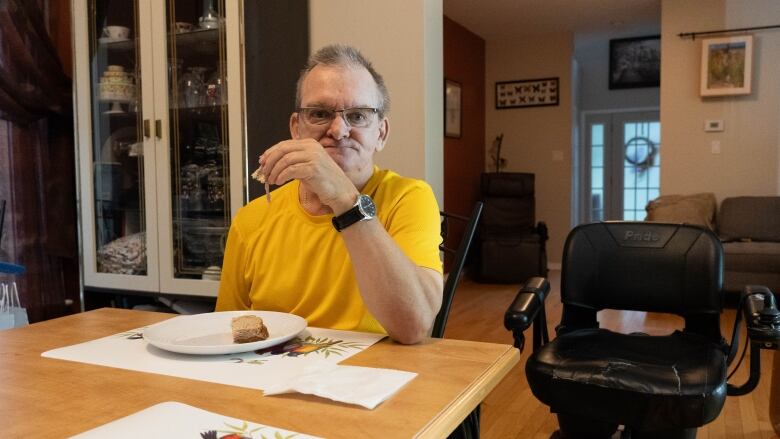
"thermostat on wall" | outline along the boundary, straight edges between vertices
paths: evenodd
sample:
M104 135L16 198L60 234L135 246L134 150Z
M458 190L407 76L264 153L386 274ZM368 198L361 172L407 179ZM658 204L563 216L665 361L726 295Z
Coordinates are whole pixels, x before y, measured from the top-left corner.
M720 132L724 131L724 124L723 120L706 120L705 122L705 126L704 131L707 132Z

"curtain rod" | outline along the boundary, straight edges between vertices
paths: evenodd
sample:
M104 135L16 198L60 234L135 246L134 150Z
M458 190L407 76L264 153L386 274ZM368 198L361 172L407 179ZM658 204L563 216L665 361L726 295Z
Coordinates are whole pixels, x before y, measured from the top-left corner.
M760 26L740 28L708 31L681 33L677 34L681 38L685 38L690 37L693 41L697 36L704 35L721 34L728 33L732 33L748 31L757 30L765 30L769 29L780 28L780 25L769 25L767 26Z

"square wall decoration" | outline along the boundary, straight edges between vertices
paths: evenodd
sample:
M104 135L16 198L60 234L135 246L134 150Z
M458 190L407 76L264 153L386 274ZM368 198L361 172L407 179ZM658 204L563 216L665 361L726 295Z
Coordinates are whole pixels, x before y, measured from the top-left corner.
M745 95L751 93L753 39L751 35L706 39L702 40L701 79L700 92L701 96Z
M545 106L555 106L559 105L559 77L548 78L508 81L497 82L495 93L495 108L500 109L519 108Z
M609 40L609 90L646 87L658 87L660 83L660 64L661 56L660 35L638 37Z

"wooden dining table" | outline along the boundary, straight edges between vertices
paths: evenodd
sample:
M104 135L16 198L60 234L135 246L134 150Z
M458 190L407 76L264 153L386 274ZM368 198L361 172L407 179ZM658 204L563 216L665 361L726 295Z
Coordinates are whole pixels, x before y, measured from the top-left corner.
M264 396L260 390L42 357L43 352L92 340L152 324L175 316L171 314L109 308L103 308L0 332L0 419L0 430L5 437L64 437L77 434L166 401L175 401L227 416L307 434L331 438L380 437L446 437L498 384L520 359L518 350L509 345L446 339L428 339L417 345L403 345L386 338L363 351L345 360L341 364L406 370L418 373L416 378L373 410L302 394Z

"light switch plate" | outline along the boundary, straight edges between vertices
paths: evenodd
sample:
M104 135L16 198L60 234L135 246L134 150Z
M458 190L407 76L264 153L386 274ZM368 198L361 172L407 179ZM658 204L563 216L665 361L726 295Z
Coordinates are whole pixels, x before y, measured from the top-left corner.
M705 122L705 126L704 131L707 132L720 132L724 131L724 124L723 120L718 119L716 120L712 119L714 120L706 120Z
M711 153L714 154L720 154L721 152L721 142L718 140L713 140L710 145L711 147Z

